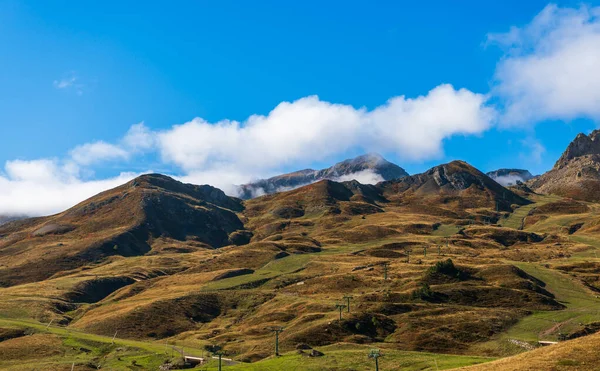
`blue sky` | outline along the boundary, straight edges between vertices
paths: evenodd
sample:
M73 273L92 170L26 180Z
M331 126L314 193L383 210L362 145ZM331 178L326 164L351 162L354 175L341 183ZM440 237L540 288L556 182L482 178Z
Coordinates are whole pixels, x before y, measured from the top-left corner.
M143 8L135 1L105 1L101 2L0 0L0 188L6 196L0 200L0 212L41 214L60 210L96 191L148 170L168 173L189 181L220 186L306 167L320 167L366 151L378 151L413 174L454 159L463 159L484 171L505 167L528 168L534 173L548 171L575 134L597 128L600 82L593 65L599 54L585 50L599 48L598 2L561 1L551 5L543 1L410 1L251 2L211 1L145 2ZM26 191L36 190L57 202L22 201ZM246 121L253 115L262 115L259 124ZM583 54L574 61L567 60L574 50ZM566 83L555 76L568 75ZM260 129L243 130L254 124Z

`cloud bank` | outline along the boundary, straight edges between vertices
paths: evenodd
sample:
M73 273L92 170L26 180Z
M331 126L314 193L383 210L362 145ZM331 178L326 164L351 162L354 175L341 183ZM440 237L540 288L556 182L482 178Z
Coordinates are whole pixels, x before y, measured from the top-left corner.
M522 27L513 27L507 33L488 34L488 44L497 45L504 49L506 54L498 64L494 77L495 83L492 94L496 96L504 107L502 122L506 125L530 125L540 121L551 119L569 120L580 117L600 120L600 49L600 7L561 8L551 3L545 8L528 24Z
M231 166L256 172L260 172L303 161L310 162L322 160L351 149L392 152L407 160L424 160L443 156L442 141L454 135L469 135L481 133L490 127L496 112L486 105L486 96L463 89L457 90L446 84L435 88L426 95L411 99L403 96L391 98L387 103L371 111L365 109L322 101L316 96L305 97L293 102L282 102L267 115L253 115L243 122L225 120L211 123L199 118L157 134L159 150L164 161L175 165L189 172Z
M493 178L495 181L503 186L509 186L514 185L518 182L516 181L523 182L523 183L527 180L523 177L515 174L513 175L508 175L496 177Z
M58 160L41 159L43 160L23 161L19 160L7 162L5 166L6 176L0 176L0 214L7 215L24 215L35 216L52 214L63 210L104 190L112 188L131 180L138 174L130 173L124 173L112 178L100 180L91 180L85 181L80 179L69 164L61 165Z

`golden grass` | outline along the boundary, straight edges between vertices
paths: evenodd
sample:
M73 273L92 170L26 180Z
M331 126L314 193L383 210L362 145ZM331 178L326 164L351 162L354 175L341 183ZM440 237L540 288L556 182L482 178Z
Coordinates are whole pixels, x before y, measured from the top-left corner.
M280 346L292 366L303 360L292 354L299 339L329 344L334 367L345 370L352 365L350 358L356 358L356 368L369 366L358 359L366 341L385 348L399 360L431 356L427 353L404 353L407 349L470 355L463 359L449 357L445 369L475 362L476 355L511 354L523 349L503 349L507 337L531 341L548 328L543 320L553 317L588 323L599 319L596 311L585 309L596 299L580 282L580 275L559 273L555 267L591 258L600 240L584 229L569 237L564 229L574 222L592 223L600 209L593 204L585 214L546 214L537 222L526 225L525 231L517 231L531 210L561 198L534 195L534 204L521 207L497 225L482 225L482 220L500 215L479 199L469 203L456 195L444 195L445 204L415 195L367 207L364 201L338 201L319 186L246 202L247 210L237 214L255 234L250 245L228 246L215 250L203 249L196 240L179 241L164 237L152 241L152 250L145 256L111 257L59 272L50 279L0 289L0 317L71 321L67 329L104 343L113 331L122 330L120 342L151 352L164 346L164 340L197 350L208 344L222 344L236 360L255 361L271 356L274 341L269 326L285 326ZM113 292L97 303L77 304L77 310L58 309L68 295L90 279L119 276L133 278L136 282ZM445 282L430 282L430 288L437 296L426 300L412 294L424 284L427 270L438 261L450 258L474 276L464 282L449 276ZM514 264L547 284L543 287L567 305L566 310L538 312L556 304L539 292L536 281L509 268ZM35 258L35 248L60 241L60 236L53 236L40 245L39 239L23 239L26 253L5 262L11 265ZM392 329L366 335L354 323L358 317L376 322L382 318L394 324ZM290 219L279 218L275 208L292 205L306 208L303 216ZM116 225L126 225L130 214L106 224L106 232L87 230L91 240L113 233ZM344 313L340 324L335 304L343 302L343 295L352 295L352 313ZM219 275L236 269L252 269L254 273L216 280ZM259 365L275 365L271 359L254 365L241 365L234 369L258 369ZM172 324L178 331L150 335L153 329L164 329ZM405 367L432 369L432 364L412 362ZM568 353L564 362L588 362ZM538 232L543 241L533 241L528 232ZM208 318L198 314L198 310L214 311ZM64 250L79 249L73 240ZM388 280L384 280L384 263L388 263ZM336 344L345 342L344 349L335 349ZM537 263L549 264L549 268L539 268ZM52 338L40 337L40 344Z
M598 369L600 358L598 351L600 344L600 334L596 334L580 338L541 348L515 356L502 359L481 365L462 368L460 370L471 371L483 370L490 371L530 371L553 370L559 371L564 370L594 371Z

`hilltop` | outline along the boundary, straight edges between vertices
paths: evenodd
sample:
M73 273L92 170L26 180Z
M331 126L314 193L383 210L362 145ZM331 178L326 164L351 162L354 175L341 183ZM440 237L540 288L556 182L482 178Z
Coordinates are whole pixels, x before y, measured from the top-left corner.
M0 270L0 287L42 280L59 272L74 269L113 256L139 256L165 249L191 250L206 247L220 247L231 243L232 232L243 231L244 225L235 214L243 209L240 200L229 197L215 187L184 184L162 175L152 174L139 177L126 184L93 197L64 212L51 216L13 221L0 226L0 254L3 266Z
M511 204L522 205L529 203L529 201L502 186L487 175L463 161L453 161L453 162L437 166L423 173L378 184L390 198L401 198L434 199L436 203L444 204L453 201L460 203L460 208L491 207L504 210L511 210Z

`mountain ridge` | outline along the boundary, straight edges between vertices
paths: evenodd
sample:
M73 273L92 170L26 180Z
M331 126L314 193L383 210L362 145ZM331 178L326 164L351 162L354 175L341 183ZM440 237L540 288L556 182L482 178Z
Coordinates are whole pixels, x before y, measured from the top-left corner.
M377 185L384 189L384 195L388 189L393 193L410 193L416 196L421 197L428 195L439 195L443 194L454 195L459 195L466 192L471 194L471 202L503 209L504 210L511 210L511 204L523 205L529 203L526 199L516 194L466 162L462 161L452 161L452 162L436 166L422 173L395 180L383 182Z
M318 170L306 169L280 175L246 184L240 186L240 198L244 199L248 199L265 194L269 194L289 190L325 179L336 180L350 180L354 176L370 177L379 180L390 180L409 175L403 168L384 159L381 155L374 153L369 153L357 157L339 162L328 168Z

